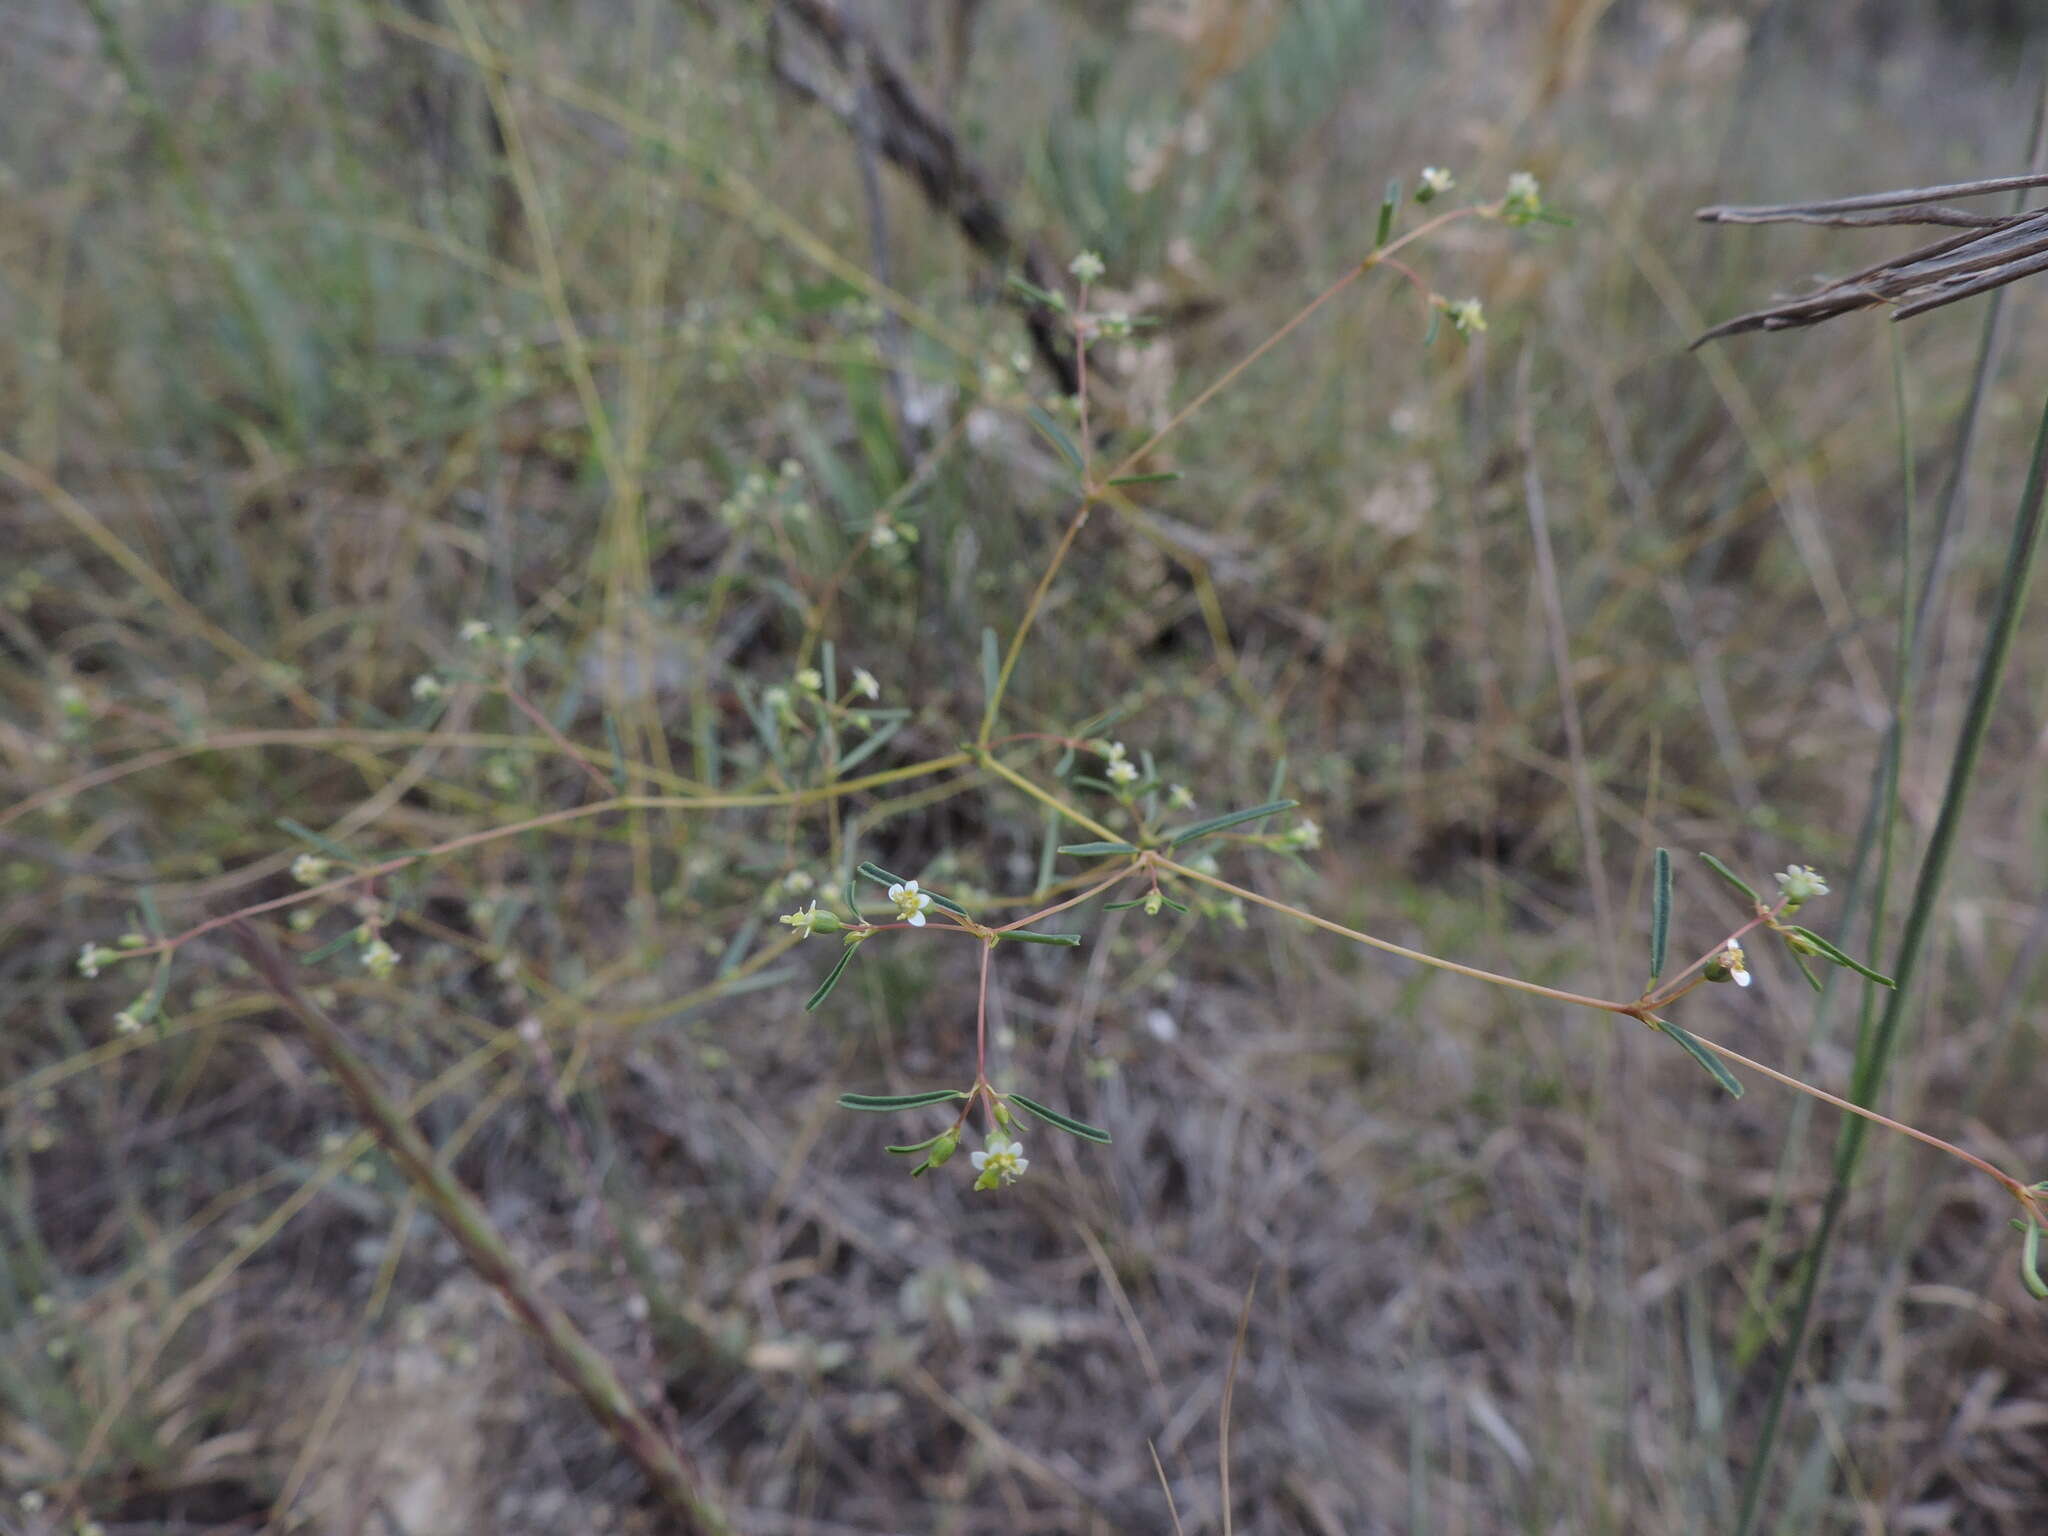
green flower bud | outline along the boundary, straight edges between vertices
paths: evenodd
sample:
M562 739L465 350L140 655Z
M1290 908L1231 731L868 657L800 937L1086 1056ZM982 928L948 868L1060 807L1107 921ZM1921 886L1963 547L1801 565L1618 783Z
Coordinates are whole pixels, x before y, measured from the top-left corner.
M953 1156L959 1145L958 1132L949 1131L940 1137L929 1150L927 1159L928 1165L935 1168L943 1165Z

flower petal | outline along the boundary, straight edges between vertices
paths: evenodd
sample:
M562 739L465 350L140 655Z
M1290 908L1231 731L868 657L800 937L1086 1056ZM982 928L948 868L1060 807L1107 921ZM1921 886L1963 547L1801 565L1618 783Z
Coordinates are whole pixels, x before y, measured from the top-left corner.
M910 913L908 920L908 924L913 927L921 927L926 926L927 920L922 911Z

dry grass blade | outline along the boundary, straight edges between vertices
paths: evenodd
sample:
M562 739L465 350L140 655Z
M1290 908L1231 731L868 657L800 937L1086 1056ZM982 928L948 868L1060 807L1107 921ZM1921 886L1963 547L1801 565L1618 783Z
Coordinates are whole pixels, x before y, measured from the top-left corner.
M1693 344L1756 330L1781 330L1817 324L1840 315L1882 305L1893 306L1893 320L1908 318L1992 290L2048 268L2048 209L2000 215L1980 215L1937 205L1928 199L1949 196L1975 196L2048 184L2048 177L2024 176L1811 203L1701 209L1696 216L1706 222L1751 224L1789 222L1849 227L1876 225L1966 226L1967 232L1942 238L1826 283L1811 293L1734 317L1705 332Z
M1230 1536L1233 1529L1233 1515L1231 1485L1230 1436L1233 1403L1238 1371L1241 1364L1258 1277L1256 1269L1246 1291L1231 1352L1219 1413L1219 1472L1222 1507L1222 1529L1225 1536Z

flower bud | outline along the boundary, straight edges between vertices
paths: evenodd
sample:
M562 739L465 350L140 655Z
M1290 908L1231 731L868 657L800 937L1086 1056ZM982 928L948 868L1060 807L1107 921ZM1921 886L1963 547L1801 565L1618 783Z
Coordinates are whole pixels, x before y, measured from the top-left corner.
M928 1153L927 1159L929 1166L936 1168L943 1165L953 1156L959 1145L959 1138L956 1131L948 1131L933 1144Z

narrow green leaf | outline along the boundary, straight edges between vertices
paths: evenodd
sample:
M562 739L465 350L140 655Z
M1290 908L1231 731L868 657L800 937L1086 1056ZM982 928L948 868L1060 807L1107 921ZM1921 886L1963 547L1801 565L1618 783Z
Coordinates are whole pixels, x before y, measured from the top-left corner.
M611 758L610 779L616 794L623 796L627 793L628 778L622 740L614 715L608 710L603 717L603 725Z
M827 704L836 703L837 697L836 650L832 640L824 639L820 645L819 669L823 685L822 696Z
M1081 945L1082 937L1078 934L1060 934L1013 930L1005 930L1000 933L1000 938L1035 944L1071 947Z
M1147 898L1140 897L1128 900L1106 903L1102 909L1105 913L1132 909L1142 906Z
M893 874L869 861L863 861L858 867L858 873L879 884L886 886L905 883L903 877Z
M826 977L805 1003L805 1012L815 1011L836 987L858 949L858 944L847 946Z
M1422 345L1426 348L1433 345L1440 328L1442 310L1436 306L1432 304L1428 324Z
M1190 910L1188 906L1162 893L1161 899L1164 906L1178 913L1187 914Z
M1068 781L1071 785L1090 789L1106 794L1115 795L1121 793L1118 787L1094 776L1074 773Z
M1402 199L1402 183L1397 177L1389 179L1380 207L1374 245L1376 249L1385 246L1391 235L1395 218Z
M1008 1100L1040 1119L1068 1133L1099 1144L1110 1144L1112 1139L1108 1132L1075 1119L1041 1104L1019 1093L1012 1092L1006 1095Z
M1242 823L1295 808L1299 803L1291 799L1273 800L1266 804L1217 816L1167 833L1166 837L1168 848L1177 848L1186 843Z
M839 1106L845 1109L879 1113L918 1108L940 1103L965 1101L969 1095L957 1089L929 1090L903 1095L871 1095L842 1092L837 1101Z
M1000 674L1001 656L999 639L992 627L985 626L981 633L980 652L980 667L986 704L993 710L997 702L997 691Z
M2043 1229L2039 1223L2029 1219L2024 1237L2021 1261L2021 1271L2023 1283L2030 1294L2038 1300L2048 1300L2048 1283L2040 1273L2039 1258Z
M1049 414L1040 406L1034 404L1027 407L1026 414L1033 424L1055 447L1077 476L1084 474L1083 461L1078 451L1064 432Z
M1139 851L1135 845L1125 842L1097 841L1062 845L1057 848L1058 853L1079 856L1104 856L1134 853Z
M909 717L909 711L902 711L900 716L881 725L858 746L839 760L838 770L843 776L885 746L906 723Z
M1744 1090L1719 1058L1707 1050L1693 1037L1679 1026L1661 1018L1651 1020L1652 1025L1671 1037L1708 1072L1728 1093L1737 1098L1742 1097Z
M1064 296L1040 287L1019 276L1013 274L1006 276L1005 282L1010 288L1038 303L1060 312L1065 312L1068 306Z
M1107 486L1117 487L1177 481L1184 478L1183 472L1171 471L1113 477L1106 482Z
M1824 992L1824 985L1820 979L1806 963L1805 958L1795 952L1791 952L1792 959L1811 988L1817 993Z
M308 967L319 964L339 953L354 946L357 942L355 929L352 928L343 934L301 957L299 963Z
M1056 874L1057 843L1060 827L1060 813L1049 805L1044 811L1042 841L1035 890L1043 892L1053 884Z
M1721 861L1711 854L1701 851L1698 856L1717 874L1737 890L1743 894L1754 904L1763 905L1762 899L1757 892Z
M1660 978L1666 962L1672 898L1672 866L1668 850L1659 846L1654 854L1651 918L1651 956L1650 981L1653 986Z
M919 1143L903 1145L890 1145L885 1148L890 1154L909 1155L924 1151L933 1146L950 1132L950 1128L939 1132Z
M354 866L363 862L357 854L335 841L289 817L276 818L275 825L292 836L310 844L326 855Z
M1074 728L1072 734L1079 738L1089 738L1103 731L1123 718L1129 711L1130 705L1118 704L1098 713Z
M1849 969L1880 985L1890 988L1897 986L1895 980L1850 957L1831 942L1812 930L1797 926L1789 926L1788 931L1804 939L1818 949L1823 957L1835 964Z

